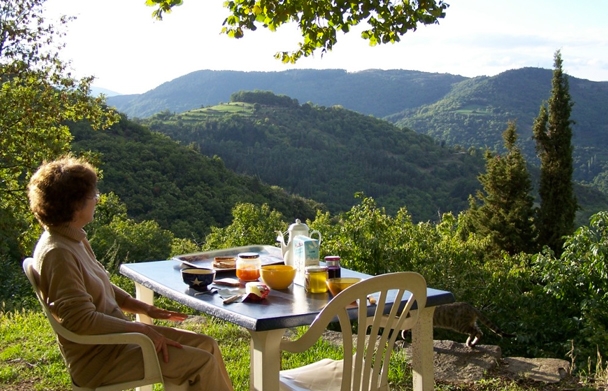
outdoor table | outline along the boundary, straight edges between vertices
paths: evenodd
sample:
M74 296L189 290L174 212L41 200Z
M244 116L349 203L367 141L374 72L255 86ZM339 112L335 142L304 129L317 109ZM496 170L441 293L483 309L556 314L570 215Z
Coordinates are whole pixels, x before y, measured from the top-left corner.
M263 301L225 304L219 294L205 294L195 296L196 291L189 288L183 281L181 275L181 263L175 260L122 264L119 272L135 282L136 298L148 304L153 304L153 292L161 295L201 312L243 327L248 330L251 336L250 353L251 364L250 375L250 390L261 391L274 391L279 389L279 376L281 359L280 343L286 328L309 325L331 298L330 293L310 294L305 292L304 287L294 284L285 290L271 290L270 294ZM412 332L412 351L413 385L414 391L433 391L434 385L433 356L433 320L434 306L454 302L454 297L451 292L427 288L427 306L420 312L418 321ZM342 268L342 276L367 278L372 276ZM138 315L138 321L151 324L152 320L144 315ZM369 304L371 316L374 309L373 304ZM218 277L231 276L222 274Z

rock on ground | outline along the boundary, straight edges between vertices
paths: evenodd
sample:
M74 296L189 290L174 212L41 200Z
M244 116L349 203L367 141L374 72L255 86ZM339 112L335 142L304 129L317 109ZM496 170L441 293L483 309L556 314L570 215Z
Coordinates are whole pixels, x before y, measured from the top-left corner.
M502 353L499 346L491 345L478 345L474 348L470 348L465 344L447 340L434 340L434 364L436 381L456 384L471 383L483 379L489 371L514 379L525 379L547 383L558 383L570 373L570 363L565 360L550 358L530 358L516 357L502 358ZM335 344L342 344L342 334L338 332L325 331L323 338ZM411 357L411 345L402 341L397 341L396 348L406 349L406 354Z
M511 357L503 359L506 370L511 373L516 374L522 377L537 381L548 383L557 383L566 377L570 372L570 363L567 361L559 359L547 358L541 359L517 357Z
M435 340L434 345L434 356L435 380L452 383L468 383L481 380L489 370L495 370L503 375L516 379L521 378L547 383L558 383L570 373L570 363L565 360L550 358L528 358L518 357L502 358L500 347L493 345L478 345L474 348L470 348L464 344L447 340ZM408 343L404 345L406 351L411 348Z

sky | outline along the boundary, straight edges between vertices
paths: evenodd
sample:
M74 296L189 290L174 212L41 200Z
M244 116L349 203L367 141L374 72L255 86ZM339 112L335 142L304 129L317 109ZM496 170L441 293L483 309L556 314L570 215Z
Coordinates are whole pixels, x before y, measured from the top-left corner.
M273 58L276 52L294 50L301 37L294 25L288 25L271 32L261 27L256 31L246 31L243 39L233 39L219 33L229 11L222 6L224 0L189 0L159 21L154 20L151 15L153 8L145 6L145 0L46 0L46 15L52 20L61 15L75 16L76 20L69 23L63 40L66 46L61 52L62 60L71 62L73 76L95 76L94 86L122 94L137 94L149 91L164 83L198 70L279 71L291 69L343 69L353 72L369 69L399 69L454 74L468 77L493 76L507 70L525 67L538 67L552 69L554 53L561 50L564 70L571 76L594 81L608 81L608 0L446 0L450 6L438 24L420 27L414 32L407 32L399 43L371 46L360 37L360 29L341 36L331 52L302 59L295 65L286 65Z

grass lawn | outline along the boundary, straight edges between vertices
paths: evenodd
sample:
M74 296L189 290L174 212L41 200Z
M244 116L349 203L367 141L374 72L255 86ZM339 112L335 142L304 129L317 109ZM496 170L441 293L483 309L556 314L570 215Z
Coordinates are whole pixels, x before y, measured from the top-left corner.
M53 331L42 313L34 310L24 310L20 312L1 313L0 324L0 334L2 341L0 348L0 390L71 390L69 377L57 345ZM243 328L205 316L192 316L178 327L213 336L221 346L229 374L237 391L249 390L249 333ZM340 349L325 341L321 341L306 353L295 355L288 353L284 354L283 367L288 368L305 364L323 357L340 358ZM411 382L411 376L408 381L404 379L405 356L396 354L394 369L391 376L398 385L398 389L407 389L405 382ZM168 323L158 323L166 325L175 325Z
M0 312L0 390L22 391L27 390L71 390L70 381L51 328L41 311L31 310L24 310L17 312ZM243 328L205 316L192 316L178 327L210 335L217 339L222 349L228 370L237 391L249 390L249 333ZM558 391L605 389L601 387L595 387L588 383L587 387L575 379L555 385L545 385L533 382L515 381L488 374L488 378L472 384L464 385L437 384L435 389L449 391L524 391ZM326 357L340 357L340 349L326 341L319 341L313 348L303 354L283 354L283 367L288 368L305 364ZM393 391L411 390L411 369L407 363L404 351L396 351L393 357L390 377ZM156 386L154 390L161 390L162 386Z
M71 383L52 330L32 293L32 297L22 297L8 303L0 302L0 391L48 390L71 390ZM154 303L160 307L190 314L190 318L178 325L166 322L158 322L158 324L178 327L209 335L217 340L222 350L229 374L237 391L249 391L249 351L250 335L244 328L204 315L202 316L190 309L166 298L157 297ZM608 390L608 368L594 371L594 378L573 378L555 385L549 385L528 381L515 381L490 373L485 380L466 385L436 384L435 390L446 391L538 391ZM282 359L282 368L287 369L307 364L323 358L338 358L342 355L340 347L321 339L317 344L303 354L284 353ZM411 368L408 363L404 350L396 350L393 355L389 377L392 391L412 390ZM112 276L112 282L128 290L134 290L132 282L123 276ZM303 328L292 330L296 333L303 332ZM155 390L161 390L162 386L156 386Z

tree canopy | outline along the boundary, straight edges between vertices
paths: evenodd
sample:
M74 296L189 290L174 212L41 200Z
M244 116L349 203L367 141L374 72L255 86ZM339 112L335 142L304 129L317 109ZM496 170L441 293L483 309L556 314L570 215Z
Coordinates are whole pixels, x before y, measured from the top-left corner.
M507 153L503 156L487 151L486 156L486 173L481 174L478 178L483 187L483 191L478 191L475 199L471 195L469 213L471 214L475 228L480 235L489 237L498 249L506 251L511 255L521 252L531 253L535 251L534 204L534 199L531 194L532 190L532 184L525 160L519 148L516 144L517 138L516 124L510 121L503 135L504 145ZM477 201L481 201L481 206L477 207Z
M575 215L578 208L578 202L574 194L572 181L573 171L573 165L572 126L574 122L570 118L573 104L569 91L568 77L563 71L561 54L558 50L554 56L554 66L551 97L546 104L541 105L539 114L534 123L533 132L533 137L536 142L537 153L541 161L541 175L539 189L541 201L539 221L539 244L547 245L558 254L561 253L564 237L573 233Z
M104 107L102 98L89 97L91 77L76 80L70 76L67 65L59 60L58 55L63 45L55 42L63 36L62 29L71 19L64 17L56 24L50 23L42 17L44 0L16 0L0 3L0 243L0 253L17 251L16 237L22 244L33 238L26 239L24 234L31 222L32 217L28 210L24 187L32 172L45 160L54 158L69 151L72 137L65 122L86 119L96 128L103 128L112 124L117 118L115 112Z
M229 11L229 16L224 20L221 32L231 37L240 38L244 36L245 30L255 31L259 25L275 32L280 26L292 22L299 26L303 39L298 45L298 49L291 52L277 52L274 57L286 63L295 63L299 58L309 56L320 49L322 54L330 51L337 42L337 32L348 33L352 27L365 23L370 27L362 31L361 37L373 45L399 42L401 36L410 31L415 31L419 25L437 24L439 19L444 17L448 4L441 0L424 0L404 1L382 0L343 1L291 0L228 0L223 3ZM183 0L146 0L146 5L156 7L152 14L161 21L163 14L171 12L173 7L182 5Z

